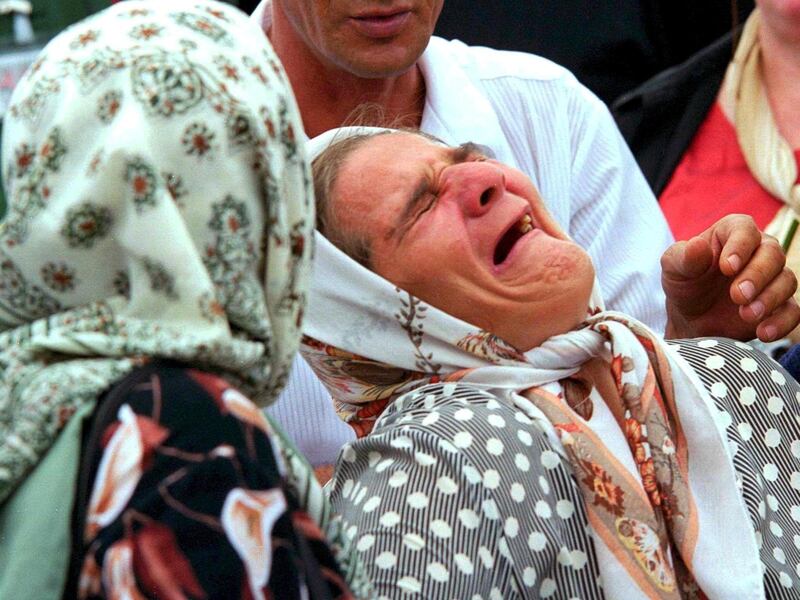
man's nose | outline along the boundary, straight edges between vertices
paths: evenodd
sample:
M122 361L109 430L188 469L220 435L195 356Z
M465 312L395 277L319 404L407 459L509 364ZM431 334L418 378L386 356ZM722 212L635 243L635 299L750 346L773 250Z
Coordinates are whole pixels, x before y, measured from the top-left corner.
M462 210L469 216L478 216L490 210L495 202L505 194L505 176L503 172L496 164L489 162L466 162L448 167L443 174L441 195L450 196L460 204Z

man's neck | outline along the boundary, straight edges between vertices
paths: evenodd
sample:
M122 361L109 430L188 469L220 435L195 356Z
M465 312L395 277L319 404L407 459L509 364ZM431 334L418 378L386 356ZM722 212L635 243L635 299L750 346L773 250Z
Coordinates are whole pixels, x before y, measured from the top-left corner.
M363 105L378 105L381 110L365 111L357 123L363 125L383 125L416 127L420 126L425 97L425 86L421 71L417 65L399 75L385 78L371 79L360 78L332 65L324 64L306 45L280 10L268 6L272 13L272 18L268 33L270 40L286 71L298 102L306 133L310 137L340 126L353 117L356 109Z
M762 52L764 82L766 87L770 103L779 131L793 149L800 149L800 110L796 107L800 106L800 40L788 40L774 31L762 20L759 33Z

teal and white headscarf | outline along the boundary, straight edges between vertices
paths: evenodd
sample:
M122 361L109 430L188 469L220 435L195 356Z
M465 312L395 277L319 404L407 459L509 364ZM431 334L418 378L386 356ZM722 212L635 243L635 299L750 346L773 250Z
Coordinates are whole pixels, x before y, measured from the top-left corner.
M309 174L302 147L295 142L303 129L287 80L262 31L243 14L224 4L183 0L148 2L133 0L119 4L63 32L48 45L13 94L5 121L2 166L9 206L5 222L0 225L0 505L46 453L71 415L148 357L174 358L223 375L262 406L271 402L284 384L297 344L306 291L314 216Z

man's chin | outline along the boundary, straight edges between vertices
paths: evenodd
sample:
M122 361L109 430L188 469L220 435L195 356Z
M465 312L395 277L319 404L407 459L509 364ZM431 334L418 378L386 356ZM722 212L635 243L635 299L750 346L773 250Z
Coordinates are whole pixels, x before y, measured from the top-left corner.
M339 62L338 66L345 71L357 77L364 79L384 79L402 76L412 69L421 55L424 48L418 53L409 51L407 47L398 46L396 42L390 46L380 47L369 47L360 51L353 56L343 57Z

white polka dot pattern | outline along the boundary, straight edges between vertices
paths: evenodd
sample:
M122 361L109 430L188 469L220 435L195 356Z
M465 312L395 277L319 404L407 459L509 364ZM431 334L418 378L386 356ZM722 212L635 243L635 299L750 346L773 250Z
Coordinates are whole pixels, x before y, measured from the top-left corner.
M796 598L800 585L800 426L799 385L767 356L744 344L709 339L674 342L680 354L695 370L714 400L720 413L726 416L718 420L725 429L742 493L759 543L764 571L765 592L768 598ZM723 363L726 368L713 368ZM723 389L726 393L715 393Z
M574 483L570 467L554 452L545 435L524 415L471 386L431 385L403 397L388 407L370 436L352 443L345 460L340 460L331 488L332 505L340 513L345 531L353 528L353 536L378 597L438 599L466 598L501 599L554 597L594 599L604 598L598 583L596 560L579 491ZM365 500L359 504L356 499L362 492ZM426 406L425 398L437 398Z
M389 406L370 436L356 441L342 453L331 488L331 502L340 515L344 531L352 535L378 597L440 599L603 598L602 583L581 497L570 468L527 415L466 384L428 385L399 399ZM761 551L766 595L770 598L792 598L800 586L800 386L768 358L744 344L708 339L670 343L692 365L717 406L716 420L727 433L737 479Z

